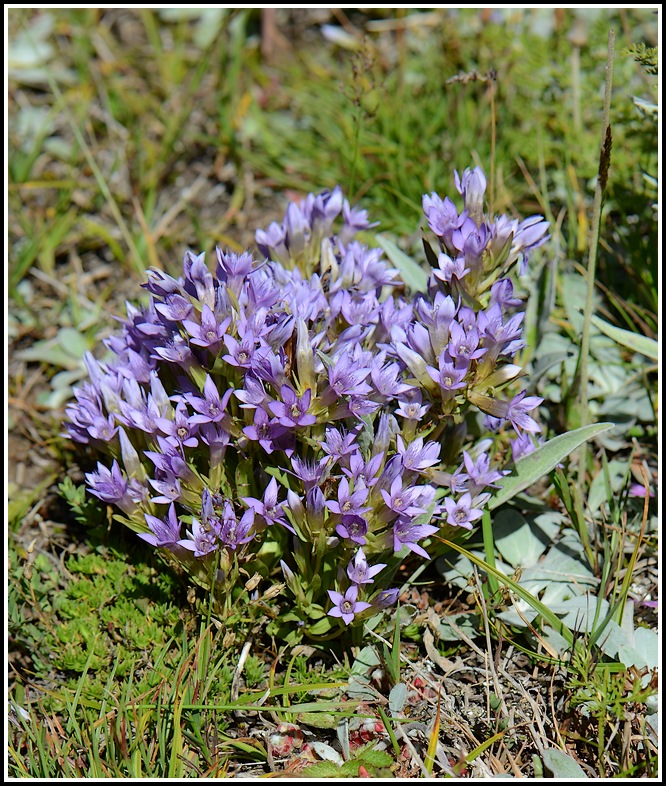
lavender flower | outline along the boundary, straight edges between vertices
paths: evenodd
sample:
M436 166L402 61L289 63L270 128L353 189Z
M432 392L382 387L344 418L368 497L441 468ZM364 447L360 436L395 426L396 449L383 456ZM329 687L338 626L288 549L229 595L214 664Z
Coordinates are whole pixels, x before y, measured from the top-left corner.
M225 499L224 504L222 522L219 531L219 539L222 544L234 551L241 545L247 543L253 539L254 535L251 531L254 523L254 519L255 511L251 508L244 513L239 521L230 501Z
M217 527L213 528L214 520L209 521L208 527L204 527L198 519L193 518L191 528L187 533L189 537L176 541L179 545L193 552L195 557L203 557L218 549L219 544Z
M353 514L347 514L342 516L342 522L336 526L335 532L342 538L349 540L360 545L365 545L367 541L365 537L368 531L368 524L366 520L359 515Z
M242 501L250 507L256 515L263 517L267 524L271 525L277 523L285 525L283 506L284 502L277 503L278 491L276 478L272 478L265 490L263 499L259 500L251 497L243 497Z
M283 385L281 388L282 401L269 402L269 407L278 420L280 424L288 428L308 426L316 423L316 417L308 412L312 397L312 392L309 388L299 397L295 391L288 385Z
M334 604L333 608L328 612L329 616L342 618L343 622L347 625L351 624L356 614L357 614L371 607L369 603L357 600L359 590L358 585L354 584L343 594L332 590L328 590L328 594L331 600Z
M126 498L128 487L127 481L123 474L117 461L114 460L110 470L98 462L97 467L97 472L87 473L85 477L88 484L88 491L103 501L112 504L118 504Z
M426 469L435 465L439 462L440 445L434 442L430 442L425 445L422 437L419 437L407 446L400 435L397 435L397 450L402 459L402 464L404 469L423 473Z
M338 489L338 501L326 501L326 507L333 512L345 516L360 516L367 511L371 510L371 506L363 506L368 497L369 491L363 484L359 484L350 494L350 484L345 476L340 481Z
M362 549L359 549L354 558L347 567L347 574L351 582L357 585L372 584L374 576L381 572L386 565L382 563L370 567Z
M145 513L145 520L151 532L145 533L138 533L140 537L154 547L174 547L179 541L180 535L181 523L177 515L173 502L170 506L166 519L161 519Z
M532 396L526 396L526 391L522 391L509 402L505 418L510 421L515 430L519 432L522 430L532 433L540 432L541 428L537 422L528 414L538 407L543 402L543 398Z
M191 417L190 422L195 424L212 423L218 423L225 415L225 409L233 390L229 388L221 398L217 386L210 375L206 375L206 380L203 391L203 397L190 393L185 396L187 401L199 414Z
M415 524L413 520L405 518L399 518L393 528L393 546L394 552L398 552L405 546L409 550L426 559L430 558L428 554L422 546L418 545L418 541L430 536L437 532L438 528L432 525L426 524Z
M465 492L456 503L451 497L445 497L443 501L447 514L447 522L453 526L460 527L467 529L472 529L472 523L482 517L483 512L472 507L472 496L469 492Z

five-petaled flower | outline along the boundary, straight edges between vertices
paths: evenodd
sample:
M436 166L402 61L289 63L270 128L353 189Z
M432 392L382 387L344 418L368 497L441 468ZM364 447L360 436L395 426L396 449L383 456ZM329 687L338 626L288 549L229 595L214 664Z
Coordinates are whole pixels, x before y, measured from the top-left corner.
M342 618L343 622L348 626L354 619L355 615L369 608L371 604L367 602L357 600L359 591L358 585L352 584L347 590L344 595L333 590L328 590L328 594L334 605L328 613L329 616Z

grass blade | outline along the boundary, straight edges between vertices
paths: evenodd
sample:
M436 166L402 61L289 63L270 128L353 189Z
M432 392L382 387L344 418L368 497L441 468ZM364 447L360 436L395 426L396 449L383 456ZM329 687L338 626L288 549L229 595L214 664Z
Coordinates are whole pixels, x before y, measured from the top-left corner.
M499 582L507 586L513 592L525 601L541 616L550 624L559 635L563 637L569 646L574 647L575 643L573 632L560 620L558 616L554 613L537 598L517 583L489 564L474 554L468 551L458 544L443 538L438 538L445 544L467 558L489 575L493 575Z

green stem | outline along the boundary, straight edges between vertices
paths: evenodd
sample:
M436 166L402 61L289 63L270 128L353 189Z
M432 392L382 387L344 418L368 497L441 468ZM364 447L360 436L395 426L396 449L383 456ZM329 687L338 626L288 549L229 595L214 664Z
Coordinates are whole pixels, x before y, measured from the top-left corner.
M611 132L610 127L610 111L613 71L614 42L615 38L614 30L609 30L602 126L599 171L594 196L593 213L590 236L587 272L587 290L578 372L580 396L581 426L587 425L590 421L588 394L589 370L588 366L590 337L596 269L601 220L602 200L606 184L610 157ZM584 483L588 449L585 442L581 448L578 472L578 485L582 492Z
M482 521L482 530L485 556L487 564L492 568L496 570L495 553L495 548L490 511L486 509L483 514ZM491 597L495 595L499 589L499 583L496 578L492 573L487 573L488 583L488 587Z

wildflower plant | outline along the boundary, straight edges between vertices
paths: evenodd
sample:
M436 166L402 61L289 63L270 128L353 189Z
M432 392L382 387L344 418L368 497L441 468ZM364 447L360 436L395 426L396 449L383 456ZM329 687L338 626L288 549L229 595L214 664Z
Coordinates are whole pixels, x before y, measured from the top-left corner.
M524 273L530 252L545 242L548 224L538 215L522 221L484 215L485 178L479 167L454 176L464 209L434 193L423 197L424 214L434 238L424 243L431 269L426 292L411 294L377 248L368 248L354 238L371 226L366 211L351 206L338 188L289 205L283 222L255 232L259 255L218 250L214 273L201 255L185 252L182 275L177 279L159 270L147 270L148 306L129 306L119 332L104 343L116 358L106 364L86 355L89 378L75 392L76 401L68 407L67 434L105 458L86 476L89 492L119 509L116 518L181 566L214 596L216 612L224 618L255 574L286 586L278 623L291 637L332 638L394 604L398 595L396 573L405 559L430 559L434 535L457 538L473 529L512 457L507 443L501 451L498 431L513 444L513 456L530 451L540 428L533 415L541 398L501 392L524 374L514 358L522 346L523 301L515 295L509 274L515 265Z

